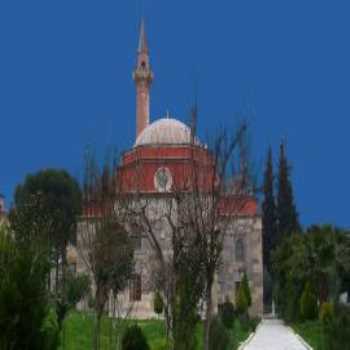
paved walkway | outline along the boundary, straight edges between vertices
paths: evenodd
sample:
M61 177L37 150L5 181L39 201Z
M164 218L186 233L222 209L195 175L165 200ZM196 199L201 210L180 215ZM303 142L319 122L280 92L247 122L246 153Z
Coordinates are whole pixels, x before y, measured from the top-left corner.
M283 324L282 321L276 320L270 320L266 319L263 320L252 339L243 349L246 350L305 350L307 349L290 329Z

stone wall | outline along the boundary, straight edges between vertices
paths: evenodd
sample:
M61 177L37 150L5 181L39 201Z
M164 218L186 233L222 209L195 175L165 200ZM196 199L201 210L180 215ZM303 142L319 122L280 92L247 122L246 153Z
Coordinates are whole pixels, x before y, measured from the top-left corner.
M224 302L227 298L234 302L236 285L240 282L244 272L246 272L248 277L252 296L252 305L249 312L253 316L261 316L263 311L263 280L262 247L262 229L261 218L257 216L242 217L230 218L226 226L227 232L225 236L222 263L217 274L213 292L215 307L216 311L218 304ZM141 243L139 247L135 252L135 273L141 275L142 297L140 301L130 301L130 292L128 288L120 295L118 305L118 312L124 315L130 312L130 317L141 318L147 318L156 317L153 311L153 302L154 280L156 278L155 265L156 259L152 248L145 232L131 232L132 234L141 235ZM159 219L166 205L165 199L155 199L150 202L150 206L148 214L152 219L155 233L163 251L169 256L172 254L171 245L171 230L167 222ZM240 239L243 244L243 256L239 257L236 252L237 243ZM78 257L77 268L78 273L86 270L83 262ZM86 225L82 222L79 226L79 231L86 229ZM86 303L82 303L81 308L86 307ZM108 308L112 311L112 302ZM78 239L78 245L82 241Z
M256 216L254 217L245 217L233 219L228 227L224 245L222 265L218 272L218 302L221 303L228 299L235 303L235 294L245 272L248 278L252 296L252 305L249 312L253 316L261 316L263 312L263 273L262 250L262 226L260 217ZM243 252L239 253L237 244L241 244Z

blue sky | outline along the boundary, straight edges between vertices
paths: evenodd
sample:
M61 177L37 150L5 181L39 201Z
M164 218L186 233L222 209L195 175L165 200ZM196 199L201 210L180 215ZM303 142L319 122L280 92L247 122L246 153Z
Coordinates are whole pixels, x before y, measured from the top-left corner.
M286 137L288 155L293 167L293 179L298 210L303 224L327 222L349 227L350 164L349 159L350 75L349 22L350 2L345 0L274 0L201 0L144 0L104 1L72 0L50 1L0 1L0 189L10 201L15 187L27 173L50 167L67 168L74 176L81 177L83 152L87 144L94 144L101 154L108 145L112 144L123 150L130 148L134 140L135 128L135 93L131 73L134 66L140 15L144 13L151 52L151 61L155 75L151 98L151 112L153 120L165 114L167 109L177 118L186 121L194 93L194 81L198 80L199 110L199 134L203 136L221 126L230 127L236 123L236 113L248 109L255 112L250 114L252 146L256 167L261 173L268 144L272 145L276 162L279 141Z

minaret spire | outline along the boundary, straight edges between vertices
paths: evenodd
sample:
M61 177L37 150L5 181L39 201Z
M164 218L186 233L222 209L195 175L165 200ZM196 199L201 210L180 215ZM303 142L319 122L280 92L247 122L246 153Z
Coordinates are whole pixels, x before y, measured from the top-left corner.
M140 32L138 48L137 53L137 62L136 67L133 73L133 78L135 82L136 86L136 139L142 131L149 125L150 115L150 89L153 78L153 73L150 66L149 52L147 42L144 19L142 19L140 25Z
M141 20L140 29L139 44L138 49L138 53L145 52L143 53L148 53L147 37L146 36L144 19L142 18Z

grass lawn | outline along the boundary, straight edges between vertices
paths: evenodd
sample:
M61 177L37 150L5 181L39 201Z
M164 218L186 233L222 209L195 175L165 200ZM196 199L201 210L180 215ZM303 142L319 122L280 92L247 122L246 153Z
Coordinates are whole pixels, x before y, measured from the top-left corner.
M295 324L291 327L314 349L315 350L321 350L323 349L322 344L323 339L322 334L322 329L321 322L317 320L315 321L309 321L301 323Z
M124 321L117 323L118 330L112 328L111 318L104 318L102 322L101 333L101 344L103 350L108 350L115 349L115 345L117 341L117 333L122 334L124 328L129 324L136 322L142 328L150 346L151 350L158 350L165 346L166 342L165 333L164 322L160 320L134 320ZM64 330L62 333L62 344L59 350L88 350L92 348L92 344L94 317L93 314L72 312L65 321L64 326ZM242 329L238 320L237 320L232 331L234 338L234 346L233 350L238 347L239 343L243 341L249 336L250 332ZM203 349L203 329L202 324L199 324L195 335L198 341L198 350Z

